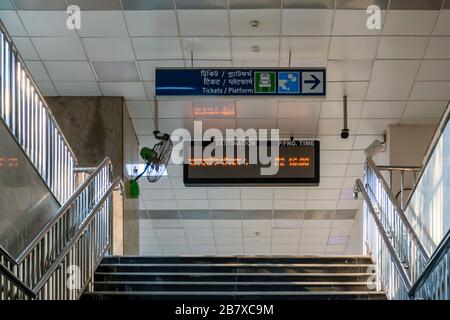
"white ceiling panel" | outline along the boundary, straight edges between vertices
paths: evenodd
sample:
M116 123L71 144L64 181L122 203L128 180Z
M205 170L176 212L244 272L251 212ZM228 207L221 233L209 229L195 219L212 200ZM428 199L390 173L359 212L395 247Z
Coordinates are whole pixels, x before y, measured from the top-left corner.
M370 75L372 68L372 60L340 60L338 61L329 61L327 68L327 81L369 81Z
M343 96L347 94L348 100L364 100L366 96L367 87L369 82L327 82L327 93L326 100L343 100Z
M450 59L450 37L431 37L430 40L428 47L425 54L425 59Z
M278 119L278 128L280 129L280 133L283 134L304 135L311 136L315 135L317 131L318 121L311 121L311 119L302 118L302 119Z
M416 82L413 87L410 98L412 100L446 100L450 99L450 82L444 81L438 82Z
M422 58L428 43L429 37L417 37L395 36L388 36L386 37L382 37L380 43L377 57L380 59L420 59Z
M207 188L208 198L211 199L217 199L232 200L239 201L240 197L240 190L237 188L217 188L211 187L213 188Z
M19 11L20 20L21 19L29 36L43 36L47 37L51 36L72 37L76 37L77 35L75 31L67 28L66 23L67 17L65 12L61 11L30 11Z
M383 32L384 35L430 35L432 31L439 14L439 11L435 11L429 10L430 11L407 10L392 10L388 12Z
M131 46L130 39L124 37L122 38L83 38L82 40L86 49L87 54L90 60L95 61L125 61L136 60Z
M236 128L240 128L245 130L252 129L258 130L261 129L276 129L278 128L276 119L237 119L236 122ZM252 136L254 132L249 132Z
M108 96L121 96L131 100L142 100L146 99L146 96L144 88L141 82L100 82L99 84L103 95Z
M225 36L229 35L228 18L228 14L227 10L178 10L178 19L180 26L180 34L183 36Z
M332 151L328 150L322 150L321 153L321 157L320 159L322 164L345 164L349 163L350 151L340 151L336 150Z
M240 201L226 199L222 200L221 199L211 200L210 198L209 202L210 206L211 209L216 210L239 210L241 209L241 205Z
M296 101L279 101L278 112L278 118L301 118L314 119L318 119L320 114L320 109L321 101L306 101L298 100Z
M192 101L186 100L170 100L166 101L162 100L158 102L159 112L159 118L193 118L192 109L192 105L193 107Z
M260 200L241 200L243 210L262 210L270 208L270 209L273 208L273 201L271 200L264 200L258 199Z
M341 139L341 137L337 135L333 135L331 136L322 136L320 137L321 147L322 150L351 150L352 148L353 142L355 138L354 136L350 135L348 139Z
M291 57L292 61L309 61L326 60L328 51L329 39L328 37L282 37L281 44L281 48L282 52L281 59L288 60L289 56L289 52L291 52Z
M338 200L340 195L340 189L310 189L308 192L307 199L310 200Z
M324 177L341 177L345 176L346 169L347 165L339 165L321 164L320 168L321 170L321 176Z
M0 10L0 18L4 24L8 31L11 36L26 36L27 32L24 27L18 15L15 11L11 10Z
M39 55L42 60L87 60L87 58L83 48L81 42L78 38L56 37L33 37L31 39Z
M53 86L52 82L44 82L40 81L42 82L37 82L37 84L41 92L44 96L57 96L58 94L56 91L55 87Z
M422 63L417 76L417 81L433 81L450 80L450 60L424 60Z
M280 10L276 9L258 9L252 10L230 10L230 20L231 36L264 36L279 35L280 31ZM258 21L259 25L256 27L252 27L250 21Z
M381 30L376 29L370 30L367 26L367 21L369 16L365 10L336 10L334 17L332 35L377 35L381 33ZM382 10L381 13L381 23L383 26L384 18L385 20L386 11Z
M330 34L333 12L332 10L326 10L310 9L306 10L298 9L291 9L287 10L285 8L282 12L282 35L326 35Z
M128 36L127 30L123 16L121 11L84 11L82 14L82 27L78 32L81 37L123 37Z
M234 60L248 60L277 61L279 56L279 42L278 38L274 37L244 37L240 38L232 37L232 54ZM254 52L252 48L257 45L259 52Z
M272 119L277 117L277 100L273 99L247 99L245 100L236 100L236 114L238 118L268 118Z
M403 111L405 107L406 103L402 101L366 101L364 104L364 108L361 117L364 118L401 118Z
M138 38L131 38L135 49L137 60L154 59L159 60L164 59L177 59L182 60L183 56L181 48L180 40L177 38L140 37Z
M274 192L273 188L241 188L241 198L246 200L249 199L269 199L273 198L273 192Z
M274 191L274 199L277 200L306 200L307 190L303 188L275 188Z
M372 59L375 57L378 44L379 40L379 37L332 37L330 45L329 59L349 60L356 59Z
M24 60L40 60L38 55L32 43L29 38L25 37L13 37L13 41L19 52L19 53Z
M343 101L339 101L335 102L331 101L323 101L321 107L320 118L334 118L343 119ZM347 108L348 108L347 113L348 111L348 118L360 118L361 112L363 106L363 102L359 101L348 101Z
M341 131L343 127L343 120L339 119L320 119L319 121L318 132L316 132L320 135L333 135L340 134ZM358 126L359 120L355 119L348 119L348 128L352 134L354 132Z
M192 51L194 59L215 60L231 60L230 40L222 38L204 37L200 38L183 38L182 42L185 56L185 59L191 59L191 51Z
M50 76L53 81L96 81L90 64L86 61L45 61L44 64Z
M171 10L134 10L132 11L124 11L124 15L130 36L178 36L178 29L175 11Z
M96 82L55 82L55 86L57 91L60 96L100 96L101 93Z
M51 80L50 79L41 61L26 61L26 65L28 69L31 73L34 80L37 81L43 81L47 82Z
M400 120L401 119L361 119L359 125L357 132L357 134L361 135L364 134L382 134L387 131L389 125L399 124ZM371 143L367 144L366 143L366 148L369 144Z
M184 61L182 60L149 60L145 61L138 61L139 66L143 79L149 81L154 81L155 79L155 68L164 67L184 67Z
M405 111L403 115L404 118L435 118L439 119L441 118L446 107L447 107L448 101L409 101L406 106Z
M450 10L441 10L435 28L433 32L433 34L438 35L450 35L450 26L448 22L449 20L450 22Z

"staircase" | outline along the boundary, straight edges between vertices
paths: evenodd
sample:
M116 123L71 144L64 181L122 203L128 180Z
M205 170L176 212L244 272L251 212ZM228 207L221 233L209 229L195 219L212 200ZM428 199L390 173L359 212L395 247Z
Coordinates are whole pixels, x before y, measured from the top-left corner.
M315 257L311 256L299 257L256 257L244 256L242 257L105 257L97 269L94 279L94 292L85 293L81 299L100 300L184 300L188 299L211 300L215 299L228 300L312 300L316 299L329 300L386 300L385 293L368 290L367 281L372 274L367 269L373 264L369 257L360 256L352 257Z

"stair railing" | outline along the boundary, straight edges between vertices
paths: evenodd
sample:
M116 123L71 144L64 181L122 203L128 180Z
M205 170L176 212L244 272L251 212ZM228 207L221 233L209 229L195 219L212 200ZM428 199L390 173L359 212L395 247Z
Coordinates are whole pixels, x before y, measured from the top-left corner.
M77 160L40 92L1 21L0 22L0 119L9 130L30 161L60 204L66 202L75 189L73 170L77 164Z
M91 286L94 272L102 258L111 247L112 243L112 194L115 189L122 186L120 178L112 179L112 163L107 157L75 192L34 240L21 254L16 260L11 257L0 246L0 299L78 299L83 291Z

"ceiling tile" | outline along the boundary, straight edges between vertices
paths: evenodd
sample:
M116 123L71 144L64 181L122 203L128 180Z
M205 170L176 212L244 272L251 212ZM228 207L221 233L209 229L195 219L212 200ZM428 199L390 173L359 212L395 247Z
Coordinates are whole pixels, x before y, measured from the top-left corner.
M429 119L431 118L402 118L402 121L401 119L400 124L405 125L435 125L435 126L439 124L440 120L439 118Z
M273 188L241 188L241 198L244 199L272 199L273 197Z
M345 175L346 167L348 166L344 165L335 165L321 164L321 176L326 177L344 177ZM312 208L306 208L309 209L314 209Z
M281 134L303 135L310 136L315 135L317 131L318 121L311 121L311 119L304 118L300 119L278 119L278 125Z
M182 40L184 53L186 59L191 59L191 50L194 59L211 60L231 60L230 40L222 38L202 37L200 38L185 38Z
M450 26L448 22L450 19L450 10L442 10L441 9L437 23L433 32L434 35L450 35ZM449 2L447 0L447 6L449 6ZM450 9L450 7L446 8Z
M0 10L0 18L5 26L8 32L11 36L26 36L27 34L26 30L25 29L16 12L11 10Z
M278 118L305 118L311 120L318 119L320 112L320 101L306 101L299 100L295 101L280 101L278 109Z
M56 89L60 96L101 96L101 93L96 82L54 82Z
M338 61L329 61L327 68L327 81L369 81L370 75L372 68L372 60L340 60Z
M366 158L364 151L356 150L358 151L352 151L350 157L349 163L352 164L363 163L365 162Z
M207 199L206 189L204 188L185 188L183 189L174 189L173 191L176 199L179 200L203 200Z
M335 35L377 35L381 33L381 30L375 29L372 30L367 27L367 20L369 16L366 11L367 6L364 10L336 10L334 17L333 27L332 34ZM386 15L386 11L381 11L381 24L382 26Z
M39 55L42 60L86 60L87 58L81 43L78 38L57 37L35 37L31 39Z
M193 101L193 107L192 112L193 116L197 119L230 118L235 118L236 113L235 102L233 99L219 99L198 99Z
M207 188L208 198L211 199L216 199L235 200L239 200L240 198L240 190L237 188L217 188L211 187L213 188Z
M447 107L448 101L409 101L406 106L405 113L404 111L403 118L441 118L446 107Z
M120 0L67 0L68 5L78 5L82 11L104 10L121 10Z
M343 119L343 101L336 101L338 102L330 101L323 101L321 107L320 118L334 118ZM361 113L363 102L359 101L348 101L347 106L348 118L359 118Z
M279 0L229 0L229 5L230 9L280 9L281 7L281 1Z
M29 36L42 36L49 37L53 36L72 37L77 37L76 32L67 28L66 23L67 19L65 11L18 11L20 17L27 31Z
M34 48L32 43L29 38L25 37L13 37L12 39L14 44L23 60L39 60L39 56Z
M425 54L425 59L450 59L450 37L431 37L427 50Z
M44 64L49 73L52 80L55 81L96 81L90 65L87 61L45 61Z
M375 57L378 43L378 37L332 37L330 45L329 59L349 60L356 59L364 59L362 60L372 59Z
M6 0L2 1L2 3L0 3L0 10L14 10L14 7L10 0Z
M129 38L83 38L82 40L85 46L89 59L93 61L130 61L135 59Z
M349 177L359 177L363 175L364 173L364 164L349 164L347 167L346 176Z
M288 9L334 9L334 0L282 0L283 8Z
M422 58L428 43L428 37L413 37L391 36L386 36L381 38L377 57L380 59L420 59Z
M127 99L145 99L146 97L145 91L143 86L141 82L100 82L99 85L103 95L108 96L119 96L123 97Z
M328 35L330 32L333 13L333 10L315 9L310 9L306 10L298 9L292 9L286 10L282 10L282 35Z
M348 100L363 100L365 99L368 82L327 82L327 93L326 100L343 100L343 96L347 94Z
M246 100L236 100L236 116L239 118L277 118L277 101L273 99L266 99L262 100L258 99L248 99Z
M172 67L184 67L184 61L182 60L153 60L151 61L138 61L139 66L141 71L141 74L144 80L153 81L155 80L155 68Z
M443 2L443 0L429 0L425 1L419 0L391 0L389 8L391 10L440 10Z
M432 33L434 25L436 21L440 11L431 11L401 10L396 10L394 11L390 11L388 12L383 32L384 35L428 35ZM416 22L420 21L420 23Z
M433 81L450 80L450 60L424 60L421 65L416 81Z
M291 200L302 200L306 199L306 195L307 191L303 188L275 188L274 191L274 199L277 200L284 200L282 199Z
M155 82L144 82L144 88L146 92L147 99L154 100L156 95L155 92Z
M41 93L44 97L49 96L58 96L58 94L55 89L52 83L53 82L37 82L37 84Z
M209 202L211 209L216 209L235 210L239 210L241 206L240 203L240 201L232 200L215 200L209 199Z
M82 13L82 22L81 29L77 31L81 37L122 37L128 35L122 13L121 11L87 11Z
M382 10L386 10L388 6L389 2L389 0L336 0L336 8L339 9L356 9L363 10L367 9L370 5L375 5L379 6Z
M335 177L321 177L320 181L319 188L341 188L341 187L343 183L343 178Z
M26 65L32 76L34 81L42 81L46 82L50 81L50 79L41 61L25 61Z
M228 7L226 2L221 0L176 0L176 8L179 9L227 9L227 6Z
M337 201L333 200L322 200L318 201L314 200L308 200L306 203L306 210L332 210L336 209L337 203ZM305 220L303 224L303 228L308 228L304 225L308 222L313 221L315 220ZM325 220L321 220L319 221L320 225L323 225Z
M138 71L136 65L135 61L125 61L121 62L93 62L93 66L99 80L100 81L138 81L140 80Z
M273 208L273 201L271 200L242 200L242 209L245 210L262 210L270 208Z
M351 150L355 137L351 135L348 139L341 139L339 135L335 135L333 136L322 136L320 137L321 147L322 150Z
M412 100L446 100L450 99L450 82L443 81L439 82L416 82L413 87L410 98Z
M237 122L236 128L240 128L244 130L253 129L257 130L262 129L277 129L276 119L238 119Z
M177 100L169 101L162 100L158 102L159 112L159 118L193 118L192 109L192 101Z
M265 68L265 67L269 68L273 68L277 67L279 63L278 60L269 60L265 61L257 60L233 60L233 67L246 68Z
M66 7L66 2L63 0L35 0L31 1L27 0L13 0L16 8L18 9L16 10L58 10L65 11L67 6Z
M374 63L371 80L368 91L367 98L369 100L406 100L408 96L420 63L418 60L378 60Z
M232 40L233 56L233 60L246 60L255 61L262 60L271 61L278 60L279 52L279 42L278 38L274 37L244 37L238 38L234 37ZM259 52L255 52L251 49L255 46L259 47Z
M406 104L405 102L391 101L366 101L364 104L364 108L361 117L364 118L399 118L401 117Z
M387 130L389 126L390 125L394 125L399 123L401 121L398 119L361 119L360 122L359 127L357 131L357 134L361 135L366 134L364 135L377 134L384 134Z
M182 36L225 36L229 34L228 25L228 14L226 10L178 10L178 18L180 26L180 32ZM206 29L205 26L209 26Z
M280 10L272 9L257 9L255 10L230 10L230 18L231 36L265 36L280 35ZM256 21L260 24L256 27L251 25L250 21Z
M336 150L332 151L326 150L322 150L321 152L321 156L320 160L322 164L345 164L349 163L350 151L338 151Z
M174 1L172 0L154 0L150 1L146 0L121 0L123 8L123 10L165 10L174 9Z
M152 11L145 10L141 11L124 11L125 20L127 24L130 36L178 36L178 30L175 11L171 10L162 10Z
M161 60L162 59L177 59L181 60L183 57L179 38L148 38L142 37L140 38L132 38L132 41L135 48L136 55L138 60L151 59Z
M373 135L361 136L363 135L356 136L353 149L358 150L365 150L373 141L378 139L378 140L382 141L383 137L381 133L380 135ZM343 187L349 187L345 185L345 181Z
M327 57L329 41L329 37L283 37L281 43L281 51L282 59L287 60L289 59L289 52L291 52L291 60L300 62L303 61L311 61L313 62L319 60L326 61Z
M343 126L343 120L341 119L320 119L319 121L318 132L319 135L331 135L336 134L336 135L340 134L341 131ZM348 128L350 131L350 133L354 133L358 125L359 121L360 120L352 119L348 119Z
M340 189L310 189L308 192L307 199L310 200L338 200L340 195Z

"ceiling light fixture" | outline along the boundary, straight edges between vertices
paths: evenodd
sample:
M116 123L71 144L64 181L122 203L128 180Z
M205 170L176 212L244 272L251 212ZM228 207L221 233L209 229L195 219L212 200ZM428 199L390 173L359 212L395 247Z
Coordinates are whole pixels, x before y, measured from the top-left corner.
M260 47L256 45L255 45L251 47L252 52L256 53L259 52L260 52Z
M250 23L251 28L255 28L254 29L259 27L260 23L258 20L251 20Z

